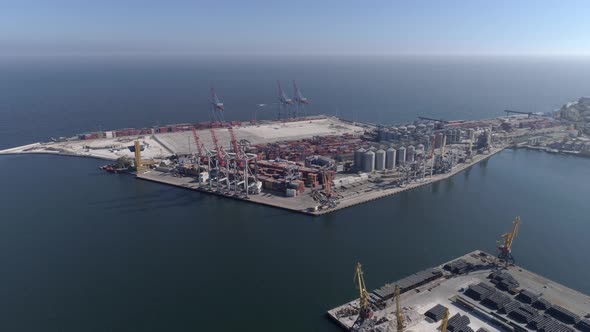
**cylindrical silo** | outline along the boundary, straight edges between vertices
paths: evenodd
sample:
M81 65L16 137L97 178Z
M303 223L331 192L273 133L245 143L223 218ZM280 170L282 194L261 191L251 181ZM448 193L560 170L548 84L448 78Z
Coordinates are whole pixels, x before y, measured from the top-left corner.
M406 160L409 164L410 163L414 162L415 152L415 147L412 145L411 145L407 148L406 155Z
M412 125L408 125L407 128L408 132L413 133L416 131L416 126Z
M374 152L369 150L370 151L366 151L363 155L363 171L366 172L373 172L375 167L375 154Z
M399 164L404 164L406 161L406 148L404 147L400 147L397 151L397 160Z
M425 145L423 144L418 144L416 150L418 151L422 151L423 153L425 149Z
M354 156L354 167L357 171L361 171L362 170L362 166L363 154L367 151L361 147L357 150L355 151Z
M375 152L375 170L381 170L385 169L386 156L386 152L384 150L380 149Z
M396 165L396 150L393 148L389 148L386 152L386 163L385 167L390 170L394 169Z

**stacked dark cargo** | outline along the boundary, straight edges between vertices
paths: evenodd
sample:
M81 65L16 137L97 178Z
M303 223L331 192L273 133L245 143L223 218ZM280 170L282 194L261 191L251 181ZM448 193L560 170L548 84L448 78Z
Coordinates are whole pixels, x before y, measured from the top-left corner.
M590 319L582 319L577 325L576 323L576 328L581 331L586 332L590 332Z
M393 284L388 284L372 292L379 297L382 301L392 298L395 288L396 283L400 288L400 293L404 293L408 291L416 288L435 280L442 277L443 275L441 270L436 268L430 268L409 276L400 280Z
M526 289L521 290L514 300L509 296L502 292L498 291L493 287L483 282L469 286L465 293L469 297L480 302L487 307L496 310L500 313L505 314L514 321L523 324L532 329L542 332L571 332L576 331L568 325L575 325L578 330L583 331L590 331L590 320L582 321L580 317L574 313L558 305L553 305L538 294ZM489 275L490 281L495 284L497 288L511 293L515 292L519 284L510 273L499 271L495 271ZM542 310L547 310L543 314Z
M460 259L456 260L443 266L444 269L451 272L455 274L464 274L472 270L473 266L473 264L468 262L464 259Z
M580 321L580 317L574 313L558 305L554 305L550 308L546 310L546 312L555 318L567 324L576 324Z
M520 292L515 298L520 301L527 304L531 304L537 301L540 295L525 289Z
M443 318L444 316L445 311L447 308L440 304L438 304L432 308L425 313L425 316L430 318L435 322L437 322Z
M468 325L470 322L470 320L468 316L464 315L463 316L458 313L457 313L448 320L448 325L447 329L452 332L473 332L473 328L472 330Z
M482 301L495 292L495 289L492 287L483 282L478 283L480 284L474 284L469 286L467 290L465 292L466 295L478 301Z
M574 332L575 330L558 322L546 314L538 316L531 321L529 325L532 328L537 330L541 332Z
M485 298L481 303L486 306L490 308L495 310L499 310L503 308L507 303L511 302L511 298L508 296L499 292L494 291Z
M496 285L499 289L508 291L512 293L519 287L519 283L512 275L507 272L497 270L493 272L489 275L490 281Z

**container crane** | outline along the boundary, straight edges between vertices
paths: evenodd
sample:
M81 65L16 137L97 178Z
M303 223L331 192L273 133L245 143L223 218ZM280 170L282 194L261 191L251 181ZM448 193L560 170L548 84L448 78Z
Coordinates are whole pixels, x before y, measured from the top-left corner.
M277 80L278 88L279 113L278 115L279 121L281 118L284 114L282 114L286 112L288 117L288 115L290 106L293 105L293 100L290 98L288 98L282 88L281 84L279 80Z
M225 122L223 113L224 109L224 105L220 100L217 95L214 88L213 83L211 86L210 93L211 115L211 120L214 121L218 121L221 125Z
M447 332L448 322L449 316L449 312L448 308L445 308L445 310L442 321L441 328L440 326L441 332Z
M196 129L193 126L192 131L195 143L197 147L199 159L201 157L203 157L203 146L201 142L200 143L200 138L198 134Z
M521 222L520 217L516 217L513 223L513 227L512 232L506 233L502 235L504 241L498 241L499 245L498 249L499 251L498 258L504 260L505 260L507 266L511 260L513 263L515 260L511 252L513 241L518 234L519 226Z
M297 113L299 113L304 105L308 105L311 103L310 102L307 98L303 96L301 92L298 88L297 84L295 80L293 80L294 94L294 100L297 106Z
M373 313L370 307L369 302L369 295L366 289L365 284L364 278L360 262L356 264L355 274L354 278L355 282L358 282L359 294L359 304L360 308L359 313L359 317L357 318L357 322L361 322L372 317Z
M404 330L404 319L400 303L400 289L398 285L396 285L395 288L394 294L396 305L396 319L397 327L396 331L399 332L403 332Z
M233 127L229 127L228 130L230 133L232 148L236 156L236 159L241 160L240 153L241 155L240 151L237 138L233 129Z

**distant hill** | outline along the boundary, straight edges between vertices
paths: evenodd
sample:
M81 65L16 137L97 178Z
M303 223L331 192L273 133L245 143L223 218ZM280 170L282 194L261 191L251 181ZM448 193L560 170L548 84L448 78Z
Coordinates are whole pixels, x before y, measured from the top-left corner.
M557 110L557 117L564 120L570 121L575 123L577 128L584 131L585 134L590 134L590 97L582 97L576 101L569 102L562 106L558 112Z

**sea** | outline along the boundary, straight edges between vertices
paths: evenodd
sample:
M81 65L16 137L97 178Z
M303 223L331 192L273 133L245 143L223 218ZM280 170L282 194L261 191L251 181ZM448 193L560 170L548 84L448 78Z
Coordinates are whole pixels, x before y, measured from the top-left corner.
M353 281L354 265L361 261L369 290L479 248L494 254L500 235L510 230L514 218L519 215L523 222L513 250L518 265L590 295L590 203L590 159L533 151L508 149L446 180L319 217L312 217L137 180L130 176L108 174L99 170L104 160L46 155L0 155L0 331L340 331L324 314L329 309L359 297ZM209 120L209 92L212 84L225 105L225 120L275 119L277 115L277 79L289 96L293 94L293 79L312 104L301 111L307 114L329 114L356 121L390 124L414 121L418 115L451 120L498 117L507 109L549 113L569 101L589 94L590 60L586 58L323 56L219 56L72 56L0 58L0 149L92 131Z

